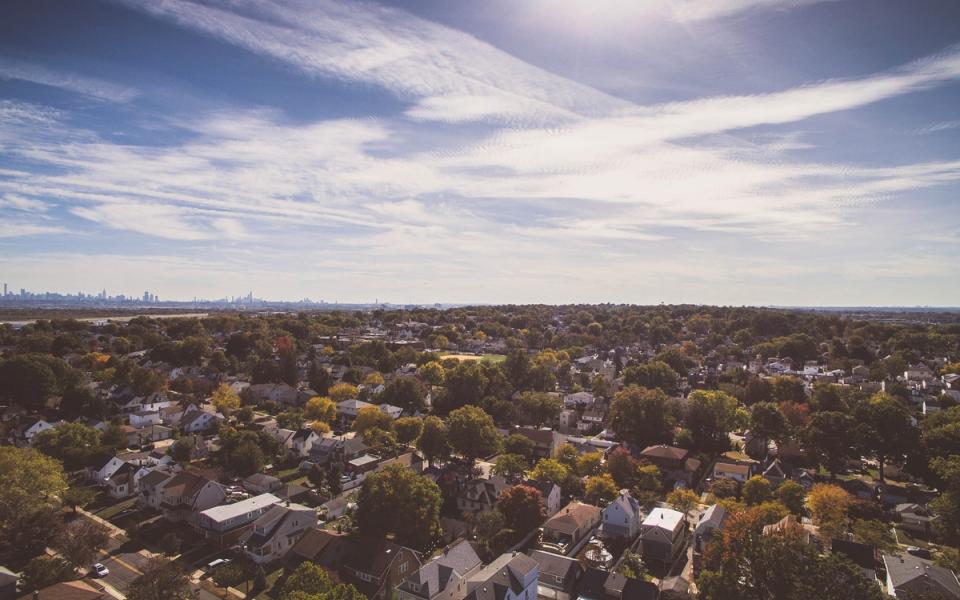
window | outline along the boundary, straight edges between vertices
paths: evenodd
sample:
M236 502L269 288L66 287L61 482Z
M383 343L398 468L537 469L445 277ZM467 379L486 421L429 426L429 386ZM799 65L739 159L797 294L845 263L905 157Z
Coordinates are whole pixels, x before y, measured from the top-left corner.
M409 565L409 561L405 561L399 565L399 572L402 574L407 572Z

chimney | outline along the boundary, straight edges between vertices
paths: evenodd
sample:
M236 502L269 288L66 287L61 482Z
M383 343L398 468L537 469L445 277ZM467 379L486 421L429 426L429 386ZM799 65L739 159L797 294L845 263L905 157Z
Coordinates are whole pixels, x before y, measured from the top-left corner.
M34 590L33 593L33 600L39 600L40 596L39 590Z

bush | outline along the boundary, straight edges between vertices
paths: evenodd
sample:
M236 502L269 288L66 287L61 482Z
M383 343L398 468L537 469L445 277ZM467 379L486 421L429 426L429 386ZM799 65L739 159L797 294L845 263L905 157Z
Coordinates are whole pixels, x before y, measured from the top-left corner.
M158 543L159 547L166 555L171 556L179 554L182 544L181 538L172 532L170 532L161 537Z
M234 563L228 563L219 566L213 571L212 578L216 584L221 587L230 587L238 584L245 580L246 575L242 567Z

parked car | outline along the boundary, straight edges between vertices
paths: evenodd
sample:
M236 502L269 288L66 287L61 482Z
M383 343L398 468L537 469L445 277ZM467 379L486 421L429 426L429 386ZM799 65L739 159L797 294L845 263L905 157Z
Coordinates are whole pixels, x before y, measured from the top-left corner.
M927 549L914 546L910 546L906 548L906 552L911 555L924 559L928 560L932 559L932 553Z
M104 577L110 573L109 569L101 563L97 563L92 566L90 574L95 577L100 578Z
M212 571L221 566L230 563L232 559L226 558L221 558L215 560L211 562L206 566L207 570Z

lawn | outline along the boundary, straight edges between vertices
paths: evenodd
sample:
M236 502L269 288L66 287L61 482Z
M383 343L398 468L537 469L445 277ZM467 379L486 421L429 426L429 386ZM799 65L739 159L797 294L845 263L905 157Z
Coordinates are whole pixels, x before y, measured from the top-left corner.
M110 520L122 512L129 509L133 508L136 503L136 498L132 497L107 506L95 512L95 515L105 520Z
M502 362L506 359L506 355L498 354L485 354L479 355L454 353L445 351L438 353L441 358L452 358L464 361L473 361L478 360L496 363Z
M897 537L901 545L902 544L924 548L929 548L929 543L922 539L915 537L897 525L896 529Z

